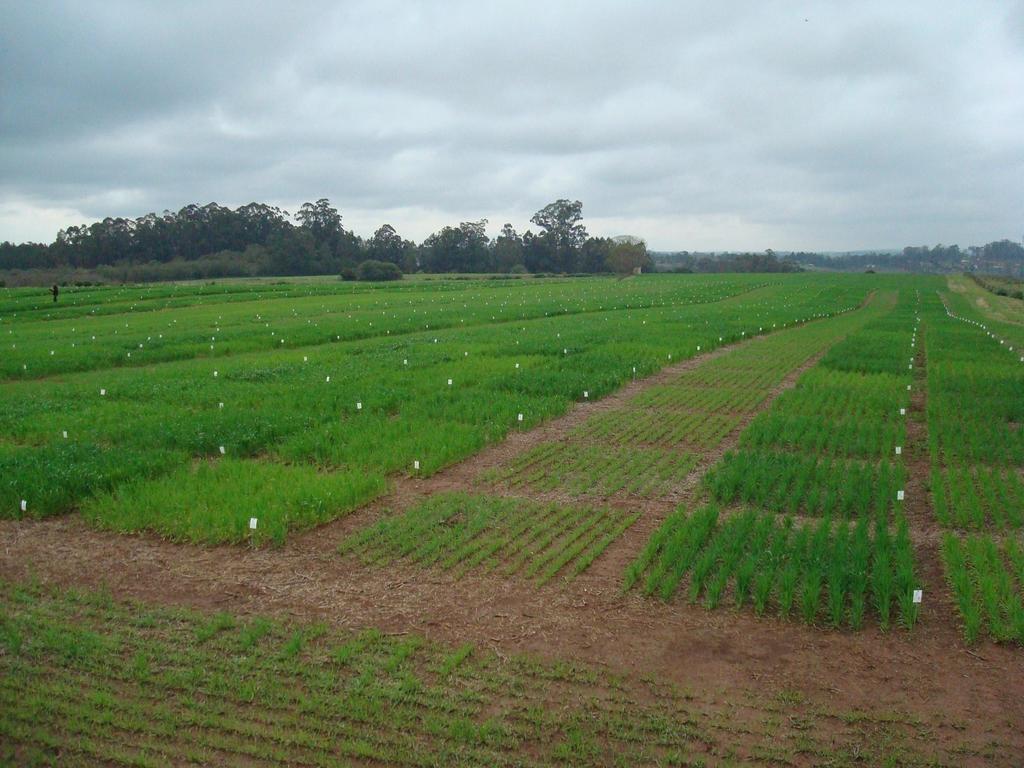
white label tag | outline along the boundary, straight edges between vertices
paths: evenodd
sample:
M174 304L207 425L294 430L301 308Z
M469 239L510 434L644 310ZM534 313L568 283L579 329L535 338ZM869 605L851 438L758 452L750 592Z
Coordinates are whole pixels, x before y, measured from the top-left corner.
M905 416L906 412L906 409L904 408L900 408L900 414L901 416Z
M447 384L448 386L452 386L453 382L454 381L450 378L448 379L447 380Z
M521 413L519 413L517 417L517 421L521 423L524 419L524 415Z
M249 519L249 526L250 530L255 530L257 527L258 522L257 518L253 517Z
M414 460L413 464L415 470L419 470L420 468L420 461L418 460Z
M585 399L588 399L589 395L589 392L584 390L583 395Z
M222 446L219 446L219 452L221 455L225 455L225 448L222 444Z
M899 490L897 493L897 500L899 501L903 501L905 497L905 493L904 490Z
M902 451L902 447L901 446L897 446L896 445L895 450L896 455L901 455Z
M913 591L913 595L912 599L914 604L918 604L922 603L923 594L923 590L919 589L916 589Z
M106 394L106 390L105 389L101 389L100 391L100 395L103 396L107 395Z
M62 433L62 437L65 439L67 439L68 435L68 433L65 429Z
M23 512L27 511L27 500L22 499L20 503L20 510Z
M356 408L357 410L361 410L362 408L362 404L361 402L357 402L356 404Z

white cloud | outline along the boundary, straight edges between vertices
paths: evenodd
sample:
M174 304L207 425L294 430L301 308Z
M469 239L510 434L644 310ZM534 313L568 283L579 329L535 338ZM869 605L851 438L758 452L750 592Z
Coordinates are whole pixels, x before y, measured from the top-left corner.
M0 71L7 73L0 113L5 138L0 144L0 239L51 239L59 227L109 215L133 216L196 202L292 201L285 207L329 196L349 225L365 236L386 220L417 240L444 225L488 216L494 231L507 220L523 229L532 213L557 196L581 199L591 232L640 234L656 248L855 248L942 241L969 244L1020 234L1024 165L1024 5L993 0L836 3L738 2L605 2L430 3L370 2L283 4L244 10L233 4L42 3L10 8L0 33Z

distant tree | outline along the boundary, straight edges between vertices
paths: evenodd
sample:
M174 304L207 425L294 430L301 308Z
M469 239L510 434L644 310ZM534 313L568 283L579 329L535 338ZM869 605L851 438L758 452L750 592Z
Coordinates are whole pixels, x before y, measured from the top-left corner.
M476 222L463 222L457 227L446 226L426 239L420 249L420 260L424 270L437 273L450 272L487 272L492 268L488 238L486 234L486 218Z
M401 238L390 224L385 224L378 228L368 243L368 254L372 260L388 262L398 265L402 264L408 244Z
M608 260L613 244L612 238L589 237L583 244L580 250L577 270L586 273L598 273L610 271Z
M653 268L653 263L648 254L645 243L641 239L632 237L615 238L611 247L606 263L610 271L620 274L628 274L639 268Z
M523 265L523 241L509 222L503 226L501 233L494 242L494 256L495 268L500 272L510 272L517 265Z
M307 202L302 205L295 218L299 221L301 226L310 232L317 243L330 242L338 236L342 230L342 217L326 198L322 198L313 203Z
M540 227L548 239L547 247L552 249L555 271L569 272L574 270L577 252L587 237L587 230L582 224L582 202L559 199L541 209L531 218L531 222Z
M524 264L528 271L535 274L540 273L560 271L556 247L554 239L546 234L535 234L528 229L523 236L523 250Z

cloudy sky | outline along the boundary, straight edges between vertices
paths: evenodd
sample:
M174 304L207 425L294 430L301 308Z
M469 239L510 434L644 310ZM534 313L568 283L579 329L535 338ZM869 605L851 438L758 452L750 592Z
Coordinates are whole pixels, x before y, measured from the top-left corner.
M51 241L59 228L109 216L133 216L212 201L231 206L265 200L295 211L301 202L328 196L340 210L346 226L365 236L386 221L416 241L446 224L487 217L493 235L506 220L524 229L532 213L555 198L581 199L591 234L638 234L657 249L847 249L942 243L976 244L1024 234L1024 2L1001 0L865 2L557 2L341 2L327 3L55 2L0 0L0 239Z

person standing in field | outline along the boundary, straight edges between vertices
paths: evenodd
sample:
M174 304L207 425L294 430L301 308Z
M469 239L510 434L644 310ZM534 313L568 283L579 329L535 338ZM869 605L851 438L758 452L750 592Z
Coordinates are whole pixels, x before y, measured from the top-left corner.
M54 284L50 290L52 294L54 303L58 302L59 289L58 285Z

